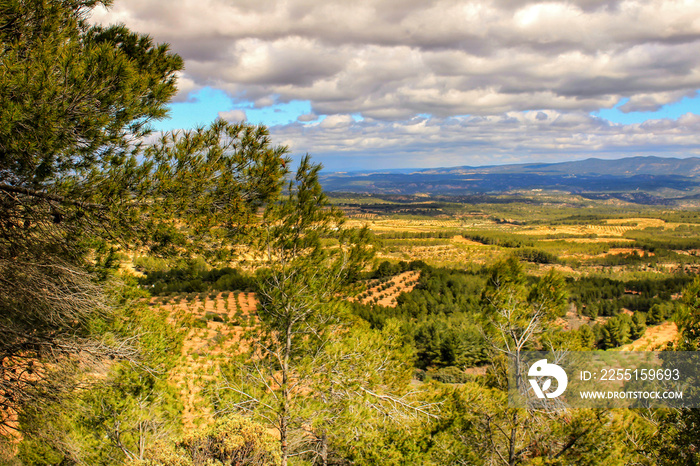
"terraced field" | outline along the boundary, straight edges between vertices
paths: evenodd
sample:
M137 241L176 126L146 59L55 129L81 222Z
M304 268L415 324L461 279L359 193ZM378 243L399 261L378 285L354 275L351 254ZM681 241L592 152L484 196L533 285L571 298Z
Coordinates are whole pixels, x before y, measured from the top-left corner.
M241 354L249 349L246 345L244 335L256 323L255 311L257 300L253 292L226 292L214 294L207 293L183 295L172 298L153 297L150 301L151 306L159 306L170 314L169 320L173 325L184 327L187 331L177 363L169 375L169 381L178 388L183 407L183 423L186 429L195 427L195 420L199 423L207 423L213 419L211 404L207 400L208 395L207 390L213 389L222 382L221 365L232 355ZM396 306L396 297L402 292L412 290L418 282L420 272L410 271L382 280L371 281L363 302L375 301L384 306Z
M171 314L170 320L175 325L182 325L188 329L178 362L169 376L170 383L181 389L179 393L184 407L183 422L185 429L195 427L195 420L206 423L214 417L210 405L205 400L205 389L215 387L221 380L220 364L233 354L239 354L248 349L244 344L243 334L254 322L254 313L257 303L254 293L232 292L213 295L196 295L188 299L184 297L173 298L164 303L161 298L151 298L151 304L160 306Z
M368 283L368 289L355 299L359 300L363 304L375 303L387 307L396 307L397 304L396 299L402 292L409 292L413 290L417 284L420 276L420 271L410 271L382 280L373 280Z

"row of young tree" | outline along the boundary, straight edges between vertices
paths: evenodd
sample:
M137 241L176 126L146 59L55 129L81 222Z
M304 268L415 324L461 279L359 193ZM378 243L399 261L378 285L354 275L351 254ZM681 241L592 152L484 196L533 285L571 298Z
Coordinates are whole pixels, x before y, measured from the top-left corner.
M410 270L421 270L420 280L413 291L398 295L396 307L354 304L354 313L368 322L375 328L382 328L386 321L399 320L403 336L415 349L415 365L420 371L454 366L461 369L483 365L490 361L488 338L484 329L488 327L488 303L484 290L494 269L482 267L469 271L435 268L421 262L401 262L393 264L384 261L371 276L384 277ZM601 315L606 317L605 322L580 326L576 338L582 341L583 349L606 349L619 347L643 336L647 325L656 325L674 317L678 310L678 302L671 299L672 295L679 294L692 278L682 275L668 278L623 281L604 277L590 276L563 280L560 286L567 297L567 302L583 314L594 319ZM540 282L538 277L523 275L522 280L532 286ZM634 311L630 314L621 312L623 308ZM565 315L562 307L559 317ZM438 380L443 376L437 372Z

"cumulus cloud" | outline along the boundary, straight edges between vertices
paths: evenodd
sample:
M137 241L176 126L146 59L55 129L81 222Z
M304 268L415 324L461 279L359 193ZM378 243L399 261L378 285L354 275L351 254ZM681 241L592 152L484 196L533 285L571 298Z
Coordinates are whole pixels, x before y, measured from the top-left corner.
M185 102L190 100L190 95L201 88L201 86L197 85L194 80L188 77L181 72L177 72L177 83L178 91L173 100L175 102Z
M355 120L349 115L331 115L324 119L319 125L320 128L325 129L329 129L348 128Z
M122 23L168 44L186 60L177 100L185 100L191 91L210 85L258 109L293 101L311 102L295 122L271 128L274 141L289 146L296 153L310 152L330 169L469 165L573 159L591 156L652 155L687 156L700 154L700 117L689 114L675 120L655 120L640 124L620 125L590 115L591 111L618 106L622 112L654 111L683 98L696 96L700 86L700 2L684 0L409 0L324 0L177 0L164 7L163 0L118 0L110 10L96 9L91 20L100 23ZM247 117L241 109L218 113L221 118L238 121Z
M622 98L629 98L628 109L655 109L700 88L700 2L677 0L582 0L574 1L444 0L435 2L380 0L275 1L179 0L163 8L163 0L121 0L110 10L97 10L92 19L97 22L121 22L171 44L185 59L187 68L181 82L191 87L211 85L227 90L232 96L254 101L310 100L314 114L361 114L367 117L391 120L427 113L444 117L467 114L493 115L508 111L544 109L588 111L614 105Z
M224 120L231 122L236 122L245 121L247 118L246 111L238 109L227 111L223 111L218 113L218 117Z
M397 167L429 167L467 165L484 165L533 161L541 162L579 159L592 156L616 158L622 155L700 156L700 115L688 114L675 120L663 119L628 125L616 124L583 112L545 111L511 112L496 116L481 116L438 118L415 118L397 123L379 120L345 121L340 125L306 124L295 123L271 128L274 140L289 146L297 153L310 152L330 170Z
M318 120L319 116L313 113L307 113L309 114L304 114L299 116L296 121L303 122L309 122Z

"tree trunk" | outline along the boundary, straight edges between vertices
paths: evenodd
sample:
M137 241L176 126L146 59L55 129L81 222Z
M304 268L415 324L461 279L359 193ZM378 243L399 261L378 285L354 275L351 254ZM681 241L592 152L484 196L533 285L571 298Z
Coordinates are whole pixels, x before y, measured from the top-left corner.
M281 458L281 466L287 466L289 451L288 453L287 432L288 428L287 423L287 418L285 410L285 406L282 409L282 414L280 418L280 436ZM286 401L282 403L286 406Z
M280 413L280 436L281 458L281 466L287 466L289 453L288 448L288 435L289 413L289 361L291 354L292 343L291 332L291 324L288 324L286 330L285 350L282 365L282 387Z
M324 432L321 437L321 453L320 451L322 463L323 466L327 466L328 464L328 442L326 433Z
M517 463L516 450L517 432L518 414L516 409L513 414L513 424L511 428L511 433L509 449L509 466L515 466Z

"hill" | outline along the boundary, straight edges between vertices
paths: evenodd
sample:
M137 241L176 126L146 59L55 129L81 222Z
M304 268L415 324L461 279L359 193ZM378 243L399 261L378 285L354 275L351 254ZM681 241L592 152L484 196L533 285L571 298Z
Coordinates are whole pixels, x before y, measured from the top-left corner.
M700 175L700 158L695 157L683 159L648 156L649 157L631 157L620 159L608 160L593 158L577 161L542 164L517 164L474 167L467 166L435 169L419 170L418 173L429 174L526 174L553 175L579 175L602 176L600 175L627 177L639 175L696 177Z
M326 191L364 193L401 194L415 194L419 193L453 195L476 194L494 194L535 189L554 190L577 194L596 199L618 198L625 201L643 204L672 204L678 201L695 199L700 192L700 158L689 158L632 157L616 160L605 160L593 158L579 161L544 164L520 164L474 167L467 166L406 171L385 171L342 173L326 173L322 180Z

